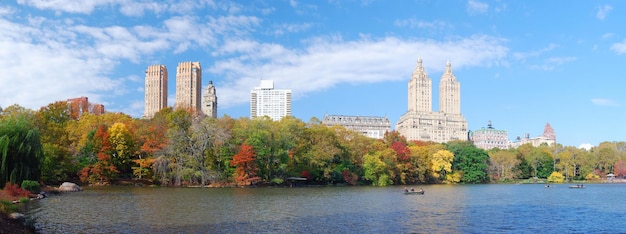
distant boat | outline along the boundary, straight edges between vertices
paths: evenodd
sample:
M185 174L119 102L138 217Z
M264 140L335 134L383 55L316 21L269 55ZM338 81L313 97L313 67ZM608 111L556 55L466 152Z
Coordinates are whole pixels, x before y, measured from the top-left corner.
M544 186L546 187L544 188L552 188L557 186L548 184Z
M569 188L572 189L585 189L586 187L586 186L582 184L579 184L575 185L570 185Z
M424 190L420 190L422 191L405 191L404 194L409 195L422 195L424 194Z

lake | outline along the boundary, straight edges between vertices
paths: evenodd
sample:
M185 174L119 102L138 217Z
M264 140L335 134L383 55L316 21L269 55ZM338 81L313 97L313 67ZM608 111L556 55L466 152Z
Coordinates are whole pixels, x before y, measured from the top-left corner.
M512 185L490 184L486 185L434 185L414 186L426 190L425 195L404 195L400 186L380 187L309 187L287 188L159 188L137 187L85 187L83 192L70 193L54 196L34 202L27 214L36 218L36 226L44 233L538 233L626 233L626 184L588 184L586 189L571 189L565 184L546 189L542 184L528 184Z

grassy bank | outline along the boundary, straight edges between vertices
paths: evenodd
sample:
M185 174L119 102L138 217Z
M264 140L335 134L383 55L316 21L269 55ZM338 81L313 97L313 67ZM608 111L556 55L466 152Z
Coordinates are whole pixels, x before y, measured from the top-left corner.
M28 198L24 199L19 197L14 196L10 196L6 191L0 189L0 234L9 233L17 233L15 234L24 233L36 233L35 228L24 223L20 221L10 218L9 215L10 213L18 211L18 206L15 204L13 204L13 201L28 201Z

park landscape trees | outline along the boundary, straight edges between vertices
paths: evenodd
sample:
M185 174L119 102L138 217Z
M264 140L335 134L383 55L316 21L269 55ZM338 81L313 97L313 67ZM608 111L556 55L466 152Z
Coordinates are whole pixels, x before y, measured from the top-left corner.
M567 180L600 179L612 173L619 177L626 176L626 142L605 142L589 150L560 145L522 146L516 149L498 150L480 150L468 141L453 141L445 144L430 142L408 141L397 132L390 131L381 139L372 139L339 126L325 126L315 117L306 122L289 116L277 122L267 118L244 118L234 119L230 117L208 118L199 113L181 109L165 108L150 119L136 119L122 113L108 113L97 115L87 113L71 116L66 102L56 102L35 111L15 105L4 108L0 117L0 155L2 159L0 182L31 179L48 183L57 183L68 180L80 180L92 184L107 184L122 180L143 180L167 186L246 185L259 184L283 185L288 178L304 177L312 184L369 184L378 186L427 183L473 183L506 182L532 178L551 178Z

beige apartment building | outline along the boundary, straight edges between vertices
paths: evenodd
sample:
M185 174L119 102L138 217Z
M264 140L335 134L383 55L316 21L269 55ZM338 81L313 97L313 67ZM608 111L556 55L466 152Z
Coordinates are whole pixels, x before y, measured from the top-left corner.
M209 83L207 87L205 88L202 103L203 101L202 109L203 113L208 117L217 118L217 101L216 90L211 80Z
M201 67L199 62L180 62L177 67L176 82L176 108L190 109L196 111L201 111L201 98L202 74Z
M158 65L150 65L145 72L145 89L144 112L143 118L150 118L154 117L155 113L166 107L167 107L168 83L168 74L166 66L157 64Z
M432 81L428 76L424 69L421 57L408 83L408 111L400 117L395 129L408 140L431 141L440 143L444 143L453 140L468 140L467 122L461 113L460 83L456 79L452 71L450 62L446 63L446 68L440 80L439 87L439 111L436 112L432 110Z
M504 149L508 149L508 135L506 130L495 129L490 121L488 121L487 128L482 128L478 130L471 132L470 137L471 140L477 148L480 148L485 150L489 150L495 148Z
M391 131L391 123L387 117L365 116L356 116L334 115L325 115L321 123L327 126L335 126L337 125L345 127L347 129L358 132L368 137L376 139L382 139L387 132Z

